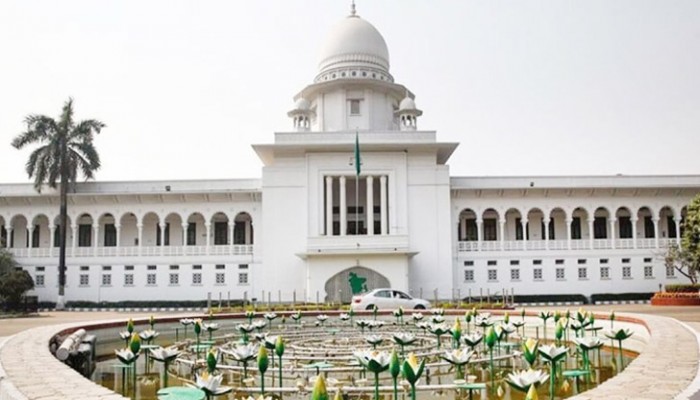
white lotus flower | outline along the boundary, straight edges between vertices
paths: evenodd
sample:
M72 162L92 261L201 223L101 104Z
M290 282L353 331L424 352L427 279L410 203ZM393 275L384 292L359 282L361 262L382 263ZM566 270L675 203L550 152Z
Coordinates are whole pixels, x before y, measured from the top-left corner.
M440 357L452 364L457 365L462 365L467 364L470 360L474 353L473 351L466 351L463 349L456 349L454 350L447 351L440 355Z
M414 321L418 321L422 320L424 316L423 315L422 313L414 313L413 312L412 317Z
M567 352L568 351L566 347L559 347L548 345L542 345L538 347L539 354L547 360L551 362L553 361L555 362L562 358L566 356Z
M388 352L384 351L369 351L365 350L363 351L359 351L354 353L354 355L362 365L366 368L371 372L381 372L387 369L391 360L391 356Z
M528 369L530 370L524 370L517 372L512 372L507 375L506 382L519 391L527 393L531 386L534 385L537 387L546 382L549 378L549 374L540 370Z
M192 325L194 322L194 320L189 318L182 318L184 319L180 319L180 323L185 326Z
M380 328L385 325L385 322L380 320L370 320L367 326L371 329L376 328Z
M162 362L169 362L176 358L181 354L180 350L175 347L168 347L164 348L160 347L155 349L150 349L151 357L156 360Z
M393 334L393 338L396 343L403 346L411 344L416 341L416 337L414 334L406 332L397 332Z
M582 338L574 338L574 342L584 350L589 350L598 348L604 345L603 341L598 337L584 337Z
M319 314L321 315L317 315L316 319L319 321L323 322L327 320L329 318L328 315L324 314Z
M269 313L265 313L263 317L269 321L271 321L277 318L278 316L276 313L272 312Z
M443 323L445 320L444 316L442 315L437 314L430 317L430 320L431 322L436 324Z
M143 340L149 342L159 336L159 333L153 330L149 329L148 329L139 333L139 337Z
M266 321L262 320L258 320L258 321L253 322L252 326L253 324L254 329L262 329L267 325Z
M195 384L198 388L203 390L209 393L216 393L221 385L223 377L222 375L215 375L209 374L206 370L200 375L195 375Z
M127 349L123 349L119 350L115 350L115 353L118 359L123 363L127 365L133 363L138 357L137 353L136 356L131 350Z
M217 323L203 323L202 327L208 332L212 332L218 330L219 328L219 324Z
M121 331L123 332L119 332L119 337L123 340L127 340L131 338L131 333L130 333L127 331Z
M367 342L368 343L372 345L376 345L380 344L383 340L382 336L380 335L369 335L364 337Z
M350 319L350 315L346 313L342 313L339 315L339 319L343 321L346 321Z
M494 323L488 314L480 314L475 317L475 325L481 327L488 327L493 325Z
M431 312L434 315L444 315L444 309L440 308L434 308L436 309L432 309Z
M515 326L509 323L507 324L501 324L500 326L503 331L504 332L509 335L513 333L516 329Z
M250 344L240 345L232 349L220 349L223 353L231 356L237 361L243 362L251 360L257 357L258 349L256 345Z

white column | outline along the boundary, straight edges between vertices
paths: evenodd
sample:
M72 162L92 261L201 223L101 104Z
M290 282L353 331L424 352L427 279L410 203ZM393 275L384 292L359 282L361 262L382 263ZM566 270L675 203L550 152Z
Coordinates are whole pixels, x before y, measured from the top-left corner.
M367 194L366 207L367 209L366 212L367 235L374 235L374 221L373 186L373 176L366 176L366 196Z
M465 240L466 236L466 218L460 218L459 223L460 237L463 239L461 240Z
M655 248L659 249L659 218L653 218L654 228L654 234L655 244Z
M205 222L206 234L206 254L209 254L209 249L211 241L210 239L211 227L211 222L207 221Z
M72 235L72 241L73 255L75 255L75 249L77 248L78 242L78 226L77 224L73 224L71 225Z
M679 218L674 218L675 223L676 239L677 244L680 244L680 239L681 241L680 234L680 229L681 219Z
M549 228L550 220L550 218L543 219L544 228L544 232L543 232L545 244L545 249L549 250Z
M478 250L481 250L482 240L483 235L482 234L483 220L479 218L476 219L477 231L477 244Z
M588 219L589 242L589 249L593 249L594 235L593 226L594 228L594 217L590 216Z
M505 247L505 228L506 220L504 219L499 219L500 231L500 242L501 250L503 251Z
M631 219L632 229L633 247L635 250L638 246L637 245L637 224L638 220L636 217L632 217Z
M616 248L616 241L615 234L616 236L615 228L616 218L611 218L610 221L610 229L609 236L611 243L611 248L614 249Z
M120 252L121 241L120 237L121 235L120 224L115 224L116 241L115 242L117 254L121 253Z
M53 252L54 242L54 238L56 226L54 225L50 225L49 228L49 255L51 256Z
M523 250L527 249L528 233L528 220L527 218L523 218L522 220L521 218L521 222L523 237Z
M27 229L28 238L27 243L27 249L28 253L27 253L30 258L32 254L33 240L33 234L34 228L33 224L30 224Z
M573 219L568 219L566 220L567 236L567 249L571 250L572 232L571 225L573 221Z
M187 223L182 223L182 245L183 247L187 246L187 232L189 224Z
M97 253L97 251L99 239L99 223L93 225L94 238L93 249L93 253L96 257Z
M160 254L162 255L164 254L165 238L165 232L166 224L167 223L163 222L158 225L158 227L160 230L160 240L161 238L160 245Z
M252 243L251 232L251 226L252 224L250 220L246 220L245 223L245 244L248 245Z
M387 192L387 176L383 174L380 178L380 208L381 230L381 235L388 235L388 215Z
M229 246L232 251L234 244L234 234L235 220L235 216L232 220L230 217L228 224L228 230Z
M138 233L138 254L140 255L142 254L143 240L143 225L142 223L138 223L137 225Z
M333 177L327 175L325 179L326 183L326 211L325 232L326 236L333 236Z
M347 232L347 208L346 201L347 203L346 188L346 176L341 176L339 180L340 182L340 227L340 236L345 236Z

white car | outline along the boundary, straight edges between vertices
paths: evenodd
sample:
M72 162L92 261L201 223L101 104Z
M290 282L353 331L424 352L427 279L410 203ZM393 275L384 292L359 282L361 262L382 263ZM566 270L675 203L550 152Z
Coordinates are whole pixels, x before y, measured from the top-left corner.
M396 309L400 307L406 310L412 309L421 310L430 309L430 303L426 300L414 298L401 291L387 288L375 289L369 292L359 295L353 296L351 302L351 308L356 311L361 310L372 310L375 306L379 309Z

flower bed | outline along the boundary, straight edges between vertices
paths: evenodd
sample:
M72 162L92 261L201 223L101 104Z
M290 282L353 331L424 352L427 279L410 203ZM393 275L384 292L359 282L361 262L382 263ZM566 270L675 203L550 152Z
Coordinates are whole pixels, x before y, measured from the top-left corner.
M700 295L697 293L673 292L656 292L651 300L651 305L666 306L700 306Z

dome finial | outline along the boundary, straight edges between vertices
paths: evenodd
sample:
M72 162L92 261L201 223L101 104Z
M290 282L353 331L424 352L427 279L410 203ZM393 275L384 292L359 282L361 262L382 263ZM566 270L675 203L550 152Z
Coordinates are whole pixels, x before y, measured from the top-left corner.
M351 2L351 16L356 16L356 8L355 1L353 0Z

